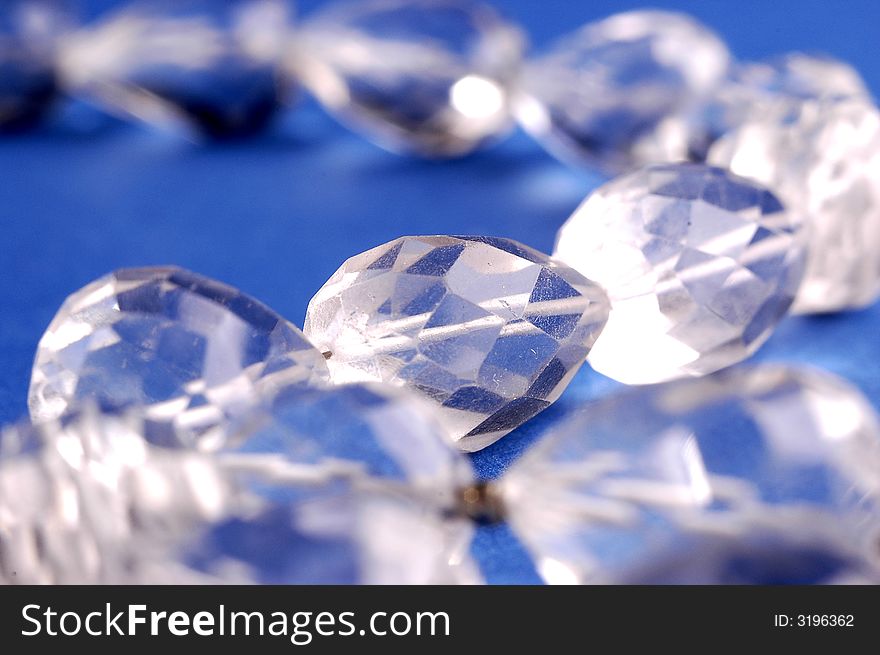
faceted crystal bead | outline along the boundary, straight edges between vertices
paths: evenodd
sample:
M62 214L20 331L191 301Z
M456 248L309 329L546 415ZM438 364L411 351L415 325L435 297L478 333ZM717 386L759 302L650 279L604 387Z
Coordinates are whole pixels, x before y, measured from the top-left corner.
M172 452L151 447L142 437L149 427L135 415L101 414L91 406L64 416L61 421L7 429L0 434L0 584L75 584L96 583L179 582L168 558L169 551L200 525L223 516L232 490L213 463L198 453Z
M65 84L71 94L88 99L115 113L131 116L162 127L189 128L216 138L256 132L272 118L285 94L282 63L290 26L288 0L135 0L76 34L65 42L61 64Z
M730 55L724 43L705 26L682 14L651 10L626 12L589 24L562 39L545 54L527 66L523 84L524 97L517 110L523 127L561 159L576 163L594 165L614 173L631 167L641 159L635 149L641 139L652 134L661 121L708 97L723 80L728 70Z
M640 161L647 162L674 161L705 161L709 149L714 142L751 119L760 119L769 113L781 111L784 107L795 108L803 101L827 98L855 98L870 99L870 94L864 82L856 71L846 63L827 56L805 54L795 52L763 61L742 63L732 69L730 76L709 99L663 120L652 133L645 136L634 148Z
M34 421L60 416L72 402L95 398L102 406L139 406L150 420L175 426L167 435L166 445L192 445L192 440L211 448L212 427L252 405L260 388L293 383L309 384L325 382L330 377L322 355L310 345L300 331L264 305L233 288L172 266L121 270L93 282L69 297L51 322L37 349L28 401Z
M826 55L814 55L797 52L792 52L784 55L757 62L747 62L739 65L735 80L740 84L760 92L802 99L839 98L851 97L870 98L870 93L858 72L849 64Z
M479 581L478 571L467 553L473 525L448 516L456 501L455 491L473 482L472 469L432 417L432 408L415 395L388 385L355 385L316 389L286 388L239 426L247 429L227 442L239 444L218 455L225 469L237 475L265 504L251 516L236 517L210 531L191 551L194 568L222 578L226 561L235 560L251 581L269 583L442 583Z
M737 548L756 547L747 557L760 564L762 545L772 538L804 550L831 552L841 561L876 563L880 482L880 421L864 397L848 384L824 372L767 366L742 369L703 379L630 390L579 410L553 427L552 432L510 469L500 488L514 528L530 550L548 582L595 582L654 581L668 563L667 575L683 576L687 582L724 581L732 562Z
M100 412L92 407L64 415L60 423L48 422L5 431L0 444L0 582L31 583L373 583L377 584L476 583L481 579L467 552L472 527L446 515L456 487L473 479L466 464L416 401L394 388L343 387L321 391L285 388L253 425L253 435L238 446L210 457L194 452L169 451L149 445L156 426L136 413Z
M71 26L71 16L67 9L67 3L56 0L5 0L0 11L0 131L20 129L31 125L43 115L55 98L57 89L55 65L57 40Z
M880 111L871 103L859 98L802 102L794 107L786 107L749 121L716 143L709 153L709 161L767 185L786 203L790 210L804 216L809 240L809 258L804 279L793 308L797 312L828 312L864 306L874 301L880 293Z
M595 370L626 384L645 384L710 373L740 361L755 351L768 337L791 304L803 274L804 254L796 217L784 211L776 197L758 185L719 169L695 164L663 164L646 167L607 183L590 196L560 229L554 256L604 287L611 301L610 319L590 353L589 360Z
M307 21L298 33L295 66L303 82L331 112L350 127L387 149L434 157L459 157L502 135L511 127L509 86L518 73L525 41L520 31L502 19L490 6L462 0L362 0L336 4Z
M506 239L464 236L403 237L347 260L310 301L304 331L326 355L334 383L373 380L409 387L434 403L448 432L463 450L473 451L487 446L547 407L558 397L582 363L607 318L608 305L604 292L577 272L532 249Z

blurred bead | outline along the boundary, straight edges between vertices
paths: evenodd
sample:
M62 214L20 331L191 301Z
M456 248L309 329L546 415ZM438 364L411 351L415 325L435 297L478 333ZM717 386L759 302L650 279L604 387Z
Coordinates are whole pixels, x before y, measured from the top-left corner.
M646 384L714 372L748 357L767 339L792 302L804 270L804 250L796 217L785 211L775 196L760 186L722 170L696 164L661 164L647 167L611 181L591 194L560 229L554 256L604 287L612 304L608 321L588 357L593 369L626 384Z
M211 447L215 427L226 419L249 408L257 400L259 391L278 384L319 384L330 377L324 359L299 330L264 305L233 288L172 266L121 270L97 280L67 298L40 341L34 364L29 395L30 412L35 421L58 417L72 404L91 398L106 407L138 406L150 420L169 425L166 445Z
M133 415L99 413L93 406L66 415L59 421L5 429L0 436L0 584L68 584L181 582L168 562L168 553L202 524L218 519L227 511L231 489L212 461L196 453L172 452L150 447L142 437L148 429L142 419Z
M90 100L112 112L164 127L192 129L215 138L250 134L263 128L277 111L287 91L281 64L289 34L291 19L288 0L134 0L71 37L64 45L61 67L65 84L70 94Z
M67 3L57 0L4 0L0 14L0 131L13 131L31 126L42 117L55 99L57 94L56 63L57 39L71 27L73 21Z
M584 360L607 318L608 305L604 292L580 274L519 243L502 238L437 236L401 238L348 259L309 302L304 331L326 353L334 383L374 380L406 386L436 404L445 429L464 451L479 450L500 438L547 407L558 398Z
M415 395L388 385L344 385L322 389L286 388L240 426L248 429L228 442L237 444L218 455L223 467L265 503L255 512L217 526L192 548L192 565L206 574L224 577L224 562L235 561L249 581L267 583L329 583L420 584L480 581L467 550L473 529L469 522L448 517L455 505L457 490L474 482L472 469L432 417L432 408Z
M742 63L733 68L729 79L722 84L711 97L684 112L673 115L660 122L655 130L641 139L634 149L640 161L649 162L672 161L705 161L709 149L714 142L751 119L759 119L768 114L779 110L780 106L795 107L803 101L830 98L855 98L870 99L870 94L864 82L855 69L846 63L824 55L810 55L795 52L763 61Z
M737 533L735 538L722 534L680 535L681 541L673 547L660 548L642 563L636 563L614 579L615 583L629 585L709 584L716 585L775 585L786 584L819 585L880 585L880 569L861 558L835 534L827 534L833 522L814 522L808 518L801 522L785 522L785 532L775 528L748 528Z
M392 388L354 386L317 390L286 388L254 418L248 439L211 457L195 452L174 452L149 445L157 426L137 412L100 411L89 403L55 422L9 429L0 437L0 582L27 583L199 584L204 583L367 583L380 584L479 583L480 576L468 553L472 524L449 516L456 488L473 480L469 466L414 399Z
M335 4L304 23L297 35L298 50L295 63L299 76L325 107L351 128L387 149L430 157L454 157L464 155L505 134L511 125L509 86L518 73L525 41L520 31L502 19L490 6L462 0L362 0Z
M236 454L262 454L278 460L280 466L311 467L318 473L325 464L329 477L366 477L407 485L413 494L421 490L440 507L448 508L455 505L453 495L457 488L473 482L473 474L469 463L448 438L429 403L410 391L389 385L366 383L341 385L322 388L305 388L295 385L281 388L267 402L239 420L228 425L227 447L223 451L227 460L235 460Z
M540 572L550 582L619 582L653 578L662 565L680 558L678 573L697 583L724 580L732 558L735 547L774 537L800 548L830 552L842 562L861 562L877 567L878 497L880 490L880 421L866 399L854 388L829 373L781 366L762 366L661 386L630 390L582 408L559 423L509 471L501 489L513 527L535 557ZM788 570L789 582L801 581L800 572ZM748 555L759 564L760 548ZM721 552L714 552L712 543L724 545Z
M734 132L724 137L711 148L709 160L738 174L756 180L774 190L791 211L803 218L809 240L809 256L805 276L793 308L798 313L829 312L861 307L871 304L880 294L880 113L874 105L861 98L802 102L792 107L783 107L748 121Z
M711 96L727 74L730 56L725 44L707 27L683 14L651 10L621 13L587 25L556 43L548 52L527 65L523 86L524 96L518 110L519 119L525 129L561 159L575 163L593 165L612 172L624 170L639 162L641 157L634 150L640 139L651 134L664 119Z

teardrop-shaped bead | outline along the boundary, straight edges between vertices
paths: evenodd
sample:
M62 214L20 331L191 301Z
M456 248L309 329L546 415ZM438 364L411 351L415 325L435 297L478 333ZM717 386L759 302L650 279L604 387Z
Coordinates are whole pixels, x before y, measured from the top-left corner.
M464 236L403 237L348 259L310 301L303 331L326 354L334 383L375 380L408 387L436 404L444 427L463 450L474 451L489 445L544 409L559 396L583 362L607 318L608 302L602 290L577 272L528 247L507 239Z
M463 0L362 0L336 3L306 21L297 33L295 66L303 82L327 108L345 124L385 148L430 157L452 157L464 155L507 132L510 126L511 85L519 71L524 43L521 32L498 15L489 5Z
M521 124L550 151L565 161L596 166L609 172L619 172L639 163L639 154L634 150L641 139L651 134L662 120L710 96L726 76L730 60L728 48L710 29L685 14L653 10L640 10L622 13L588 24L559 40L545 53L527 64L523 82L523 96L517 111Z
M880 484L880 420L864 397L853 387L830 374L814 370L769 366L741 369L705 379L630 390L578 410L560 422L508 472L501 491L514 529L535 557L539 569L549 582L610 582L650 580L649 570L677 558L693 558L725 538L741 545L769 539L834 552L842 560L876 566ZM693 583L723 580L723 571L700 568L716 557L707 551L706 560L677 564ZM719 555L715 563L730 561ZM733 553L733 543L723 547Z
M609 182L592 193L559 230L554 256L604 287L612 303L609 319L588 357L593 369L626 384L646 384L711 373L748 357L767 339L794 299L804 270L804 247L798 215L786 212L774 195L761 186L720 169L696 164L663 164L644 167Z
M276 112L287 92L288 80L281 69L290 29L291 12L288 0L134 0L65 40L61 61L64 84L70 94L94 102L112 112L166 128L183 129L192 134L226 137L252 133L264 127Z
M793 107L784 105L750 120L718 141L709 152L709 161L767 186L793 211L802 215L807 228L809 257L803 283L792 309L798 313L831 312L863 307L880 297L880 112L873 103L861 98L831 99L801 102Z
M58 41L72 27L74 20L67 2L59 0L4 0L0 14L0 132L26 128L38 121L46 112L56 98L58 87L56 64Z
M798 52L790 53L756 62L742 62L732 67L730 75L709 98L663 120L654 131L642 138L634 148L638 161L646 162L705 161L711 146L720 138L753 119L760 119L785 107L796 107L804 101L840 98L859 98L869 100L870 94L864 81L855 69L845 62L823 55L810 55Z
M283 384L320 384L330 377L323 357L296 328L272 310L238 290L173 266L119 270L82 288L65 301L40 341L34 364L29 395L29 407L34 420L59 417L70 405L92 398L104 406L139 406L152 421L176 426L169 432L167 445L174 445L179 438L201 442L207 448L210 434L219 423L255 403L260 389Z

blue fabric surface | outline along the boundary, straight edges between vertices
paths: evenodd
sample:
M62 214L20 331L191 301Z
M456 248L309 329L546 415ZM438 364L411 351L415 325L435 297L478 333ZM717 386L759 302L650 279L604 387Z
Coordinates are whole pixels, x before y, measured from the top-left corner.
M263 136L238 143L198 146L115 121L68 109L61 118L35 132L0 140L0 423L22 418L33 352L47 323L67 294L111 270L124 266L173 263L236 285L300 325L310 296L347 257L404 234L480 234L510 237L549 252L557 227L601 179L592 173L563 168L520 132L490 149L460 161L426 162L390 155L342 129L306 98ZM695 0L652 4L691 12L719 31L739 58L757 58L789 50L823 51L853 63L876 95L880 95L880 62L876 48L880 3L870 0L841 3L803 0L751 1ZM880 306L868 310L826 317L788 319L758 355L759 359L805 361L851 379L880 407ZM584 368L558 403L530 423L472 458L480 476L495 478L564 413L615 388L616 384ZM503 11L523 24L537 46L589 19L640 6L639 2L522 0L497 3ZM473 549L491 583L537 582L537 576L525 553L506 527L481 529ZM322 2L301 2L304 13ZM90 11L110 2L92 2Z

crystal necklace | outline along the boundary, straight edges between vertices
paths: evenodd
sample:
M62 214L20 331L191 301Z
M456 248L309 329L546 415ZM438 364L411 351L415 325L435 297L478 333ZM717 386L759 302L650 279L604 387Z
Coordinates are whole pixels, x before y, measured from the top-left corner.
M522 66L523 34L489 7L452 0L372 0L337 5L309 19L290 40L285 1L139 2L73 33L45 2L21 0L2 35L25 44L26 76L15 77L0 122L10 127L25 124L48 104L58 79L69 93L152 123L186 125L215 136L246 133L266 122L295 78L341 120L387 148L434 157L460 156L504 135L513 117L558 157L624 173L596 190L562 226L552 256L502 237L405 236L346 260L310 302L303 332L258 301L222 283L173 267L130 268L107 275L68 297L39 343L28 400L34 424L7 429L0 441L0 579L28 582L269 582L476 583L481 578L467 551L476 522L507 522L527 546L546 582L726 582L731 560L793 557L824 548L836 557L816 580L877 580L880 424L860 392L827 373L771 365L723 370L757 351L785 313L833 311L872 303L880 288L880 119L857 74L843 63L798 55L760 64L733 64L724 42L690 17L659 11L626 12L583 27ZM496 482L477 482L461 452L481 449L528 421L558 398L584 361L611 378L639 387L574 412ZM37 10L53 21L15 21ZM682 543L700 557L682 559ZM735 425L739 439L723 439Z

